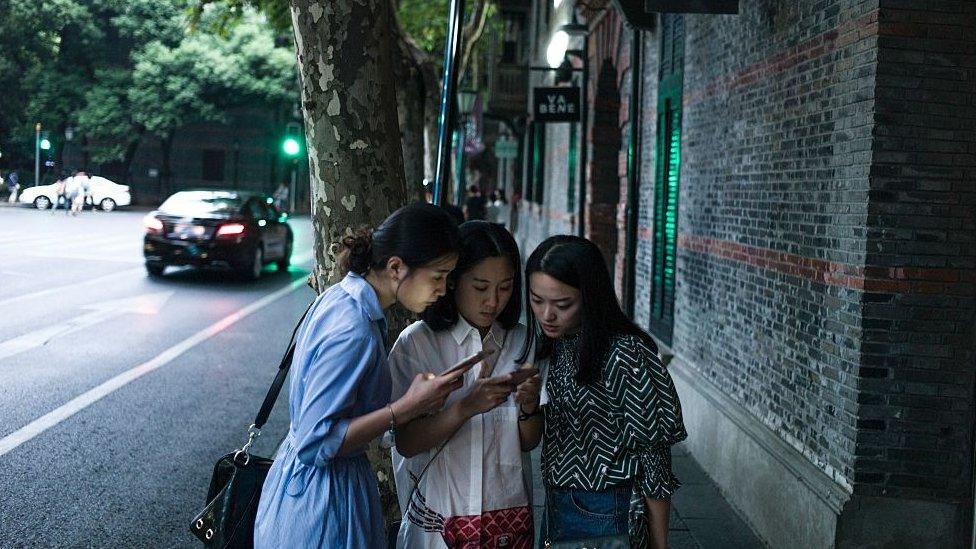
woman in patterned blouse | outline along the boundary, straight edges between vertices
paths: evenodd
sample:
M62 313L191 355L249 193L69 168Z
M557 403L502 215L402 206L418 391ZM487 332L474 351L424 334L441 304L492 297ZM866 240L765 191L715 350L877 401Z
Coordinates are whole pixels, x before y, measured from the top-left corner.
M542 395L544 418L542 470L547 492L544 542L573 540L627 534L633 547L666 548L670 497L680 484L671 469L671 446L687 437L673 381L659 358L655 342L621 312L603 257L596 245L583 238L557 235L544 241L532 254L526 263L528 332L524 354L534 353L538 360L548 362Z

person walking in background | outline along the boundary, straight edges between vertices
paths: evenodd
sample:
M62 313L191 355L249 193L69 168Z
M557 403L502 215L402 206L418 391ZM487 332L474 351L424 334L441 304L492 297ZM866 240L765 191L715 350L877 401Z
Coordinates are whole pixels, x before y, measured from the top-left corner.
M450 216L440 208L423 202L400 207L373 231L360 230L340 241L339 265L346 275L317 298L297 332L289 394L290 427L263 485L254 527L254 549L301 548L384 548L387 542L376 478L364 453L366 445L386 432L395 431L417 417L439 411L449 394L461 386L462 367L450 375L437 376L427 371L414 377L402 397L391 402L391 376L387 362L387 327L384 311L397 303L417 315L446 293L446 278L457 262L458 230ZM428 366L438 372L443 366L433 362Z
M6 181L6 185L9 192L8 201L10 203L16 203L19 189L20 188L19 181L19 175L17 171L13 169L7 176Z
M505 226L508 224L509 213L507 204L504 199L504 191L495 190L490 193L487 209L487 217L488 221Z
M522 441L531 437L537 444L542 417L534 413L538 403L541 379L515 361L524 343L525 327L518 322L521 315L521 260L515 240L503 227L483 221L469 221L460 226L461 246L456 267L448 277L448 293L421 314L421 320L403 330L389 355L394 397L405 393L415 376L428 370L431 360L445 367L479 351L494 351L484 362L484 368L470 370L464 377L466 386L453 394L440 414L416 419L398 430L392 455L400 507L403 517L395 546L406 548L479 547L487 535L496 540L507 539L507 548L532 548L533 526L527 471L523 470L522 451L531 450Z
M64 195L66 203L67 204L64 210L65 215L78 215L75 209L75 204L78 200L78 195L81 191L81 171L75 171L73 175L64 181Z
M472 184L468 190L468 195L464 203L463 209L465 220L485 220L487 213L487 200L482 194L479 185Z
M62 171L59 178L55 183L55 193L56 195L54 203L52 207L52 216L60 206L64 206L65 210L69 210L70 206L67 201L66 194L66 182L69 176L68 172Z
M289 188L287 183L281 182L273 194L273 199L275 207L282 212L288 212L289 204Z
M548 360L542 395L544 418L542 473L547 495L542 543L626 535L633 547L667 548L670 497L681 486L671 467L671 446L687 438L678 395L652 338L621 311L602 253L594 243L577 236L555 236L543 241L526 262L528 335L521 360L533 353L537 360Z

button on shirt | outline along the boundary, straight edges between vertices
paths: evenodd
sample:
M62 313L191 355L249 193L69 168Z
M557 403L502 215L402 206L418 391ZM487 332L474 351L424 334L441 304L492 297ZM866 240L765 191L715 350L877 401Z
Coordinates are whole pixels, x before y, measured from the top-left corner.
M451 517L480 515L486 512L529 505L529 492L522 459L518 430L518 409L513 394L505 403L489 412L471 417L453 436L438 455L436 447L411 458L404 458L393 449L392 455L400 507L406 512L397 541L397 547L446 547L440 533L446 520ZM416 322L403 331L394 345L389 358L393 384L393 400L404 394L417 374L426 372L441 373L472 354L487 348L499 349L486 361L494 376L506 374L521 367L514 360L519 356L525 335L525 327L519 325L508 331L496 324L482 341L478 331L461 317L453 328L435 333L425 322ZM449 397L445 407L451 406L470 391L481 370L480 364L465 373L463 386ZM429 461L429 466L423 476L410 508L414 482Z

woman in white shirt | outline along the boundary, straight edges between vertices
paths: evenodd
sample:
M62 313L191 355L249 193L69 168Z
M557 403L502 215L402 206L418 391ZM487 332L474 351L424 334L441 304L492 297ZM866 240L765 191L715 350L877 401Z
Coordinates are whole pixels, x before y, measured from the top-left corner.
M457 266L448 279L448 293L421 315L422 320L404 329L388 357L393 379L393 398L406 391L414 377L437 364L453 364L479 351L494 351L482 364L465 373L463 387L451 394L441 412L398 427L393 459L398 495L404 515L395 545L406 548L495 547L532 548L533 529L529 485L521 454L538 444L542 423L538 408L540 378L516 362L525 338L525 327L520 324L521 263L516 242L504 227L482 221L471 221L460 225L461 241Z

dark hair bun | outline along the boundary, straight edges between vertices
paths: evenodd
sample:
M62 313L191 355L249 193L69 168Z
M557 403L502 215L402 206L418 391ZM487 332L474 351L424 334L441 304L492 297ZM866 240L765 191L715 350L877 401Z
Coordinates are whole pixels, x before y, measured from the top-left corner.
M372 259L372 251L373 245L372 230L364 228L356 231L351 235L344 237L341 241L341 247L338 258L340 269L344 272L353 272L365 276L373 262Z

